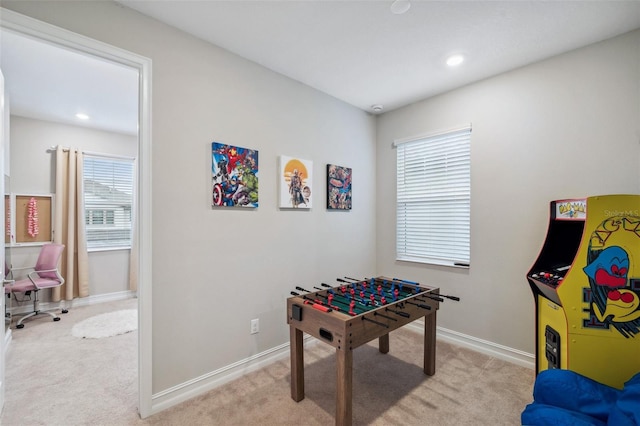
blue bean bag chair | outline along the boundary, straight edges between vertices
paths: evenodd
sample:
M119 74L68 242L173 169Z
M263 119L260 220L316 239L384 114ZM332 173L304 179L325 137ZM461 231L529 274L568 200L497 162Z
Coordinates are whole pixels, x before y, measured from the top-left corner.
M622 390L616 389L600 383L572 371L555 369L542 371L536 379L533 393L534 401L526 407L521 416L522 425L530 426L640 426L640 372L625 383Z

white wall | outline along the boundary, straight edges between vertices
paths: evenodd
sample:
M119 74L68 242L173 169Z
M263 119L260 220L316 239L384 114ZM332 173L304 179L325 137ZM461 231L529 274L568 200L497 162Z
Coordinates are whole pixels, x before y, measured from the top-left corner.
M368 276L375 273L375 118L326 95L111 2L3 2L3 6L108 43L152 59L153 173L153 394L217 370L289 341L285 300L296 285L311 287L343 275ZM260 207L255 210L214 210L210 207L211 145L212 140L260 150ZM280 211L277 207L276 163L280 154L313 160L315 201L312 211ZM349 212L329 212L325 209L326 163L353 167L353 210ZM260 334L249 335L250 319L260 318Z
M442 287L442 292L462 296L461 303L445 302L439 314L439 326L527 352L533 353L533 299L524 276L536 257L545 235L549 200L609 193L638 193L640 181L638 174L640 106L638 32L538 63L380 116L377 123L374 118L323 94L115 4L102 2L3 2L3 6L153 59L153 390L156 394L288 341L284 302L294 285L310 286L343 275L393 274ZM401 263L394 261L394 152L390 147L394 139L472 122L472 267L466 270ZM281 153L314 160L315 195L324 192L324 166L329 162L354 168L354 210L348 213L326 212L320 195L310 213L277 210L276 159ZM260 150L260 206L256 211L212 210L209 205L210 142L214 140ZM261 319L261 333L249 336L249 320Z
M442 293L461 296L461 303L445 302L439 313L439 326L480 339L530 353L534 353L534 301L525 277L539 253L546 233L550 200L606 194L640 192L640 30L519 69L383 115L378 120L377 186L381 195L377 202L377 264L380 275L391 275L439 286ZM395 151L390 147L393 140L450 128L472 122L471 151L471 268L466 270L395 261L395 211L393 201L395 194Z
M82 127L66 125L11 115L11 144L10 161L12 173L10 179L11 192L22 194L46 194L55 193L55 152L47 152L48 148L58 145L77 148L84 151L133 157L137 156L137 136L94 130ZM129 287L128 277L129 265L129 249L105 252L90 252L89 257L89 292L91 296L127 291ZM10 251L11 262L14 267L33 266L36 260L41 247L12 247ZM40 299L44 301L50 300L47 294L43 294Z

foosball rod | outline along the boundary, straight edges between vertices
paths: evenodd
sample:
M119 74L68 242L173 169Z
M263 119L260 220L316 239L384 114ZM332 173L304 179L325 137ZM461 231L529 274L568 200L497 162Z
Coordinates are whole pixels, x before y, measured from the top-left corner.
M364 316L361 316L362 320L365 321L371 322L380 326L382 326L386 328L389 328L389 325L378 321L373 320Z
M321 294L317 293L315 293L316 296L321 297L327 300L327 304L322 302L323 301L317 300L316 301L334 309L337 311L341 311L340 307L331 305L332 304L328 303L328 298L325 296ZM312 293L312 292L299 286L295 286L296 290L303 291L308 293Z
M336 280L343 283L354 285L359 284L362 286L369 286L370 284L367 280L358 280L348 277L344 278L355 281L353 282L345 281L344 279L338 278ZM377 289L375 285L371 283L371 289L370 292L375 295L377 295ZM401 294L398 296L403 297L415 296L415 293L406 292L406 294ZM383 284L390 289L391 287L385 283ZM382 287L382 284L378 283L378 285ZM399 293L402 291L398 288ZM402 285L399 286L402 287Z
M406 297L419 296L419 297L423 296L436 301L442 302L445 300L435 295L427 294L420 294L429 291L421 287L412 285L405 283L398 283L397 286L399 286L398 291L405 294L400 294L400 297ZM353 278L345 277L347 279L355 281L350 284L357 284L357 283L369 285L369 280L373 280L373 284L371 284L372 289L371 292L375 294L374 288L375 288L375 278L370 279L358 280ZM409 291L400 290L405 284L409 287L413 289L423 290L418 293L409 292ZM388 280L381 280L383 282L377 284L390 289L394 286L388 283ZM340 282L349 283L348 282L339 278L336 280ZM396 285L395 281L393 284Z
M376 288L375 287L376 282L379 286L384 286L388 288L392 288L393 287L390 282L396 285L396 283L394 283L390 280L380 279L381 283L376 281L378 278L367 278L360 280L354 278L348 277L343 278L354 281L350 284L360 283L362 285L371 285L372 288ZM421 287L413 285L407 285L408 288L415 289L423 291L429 291L426 289L422 289ZM397 286L399 290L405 292L405 290L401 290L405 283L398 283ZM418 294L406 290L407 296L412 296ZM348 282L338 278L337 281L339 281L347 283Z
M438 294L439 297L441 297L456 301L460 301L460 298L456 296ZM406 283L410 285L414 285L419 287L419 283L417 283L401 279L395 278L392 279L392 280L401 282Z
M431 306L419 303L416 303L406 300L403 302L412 305L417 306L423 309L430 310L431 310Z
M325 283L321 283L322 286L326 288L322 290L329 291L333 291L335 294L335 290L339 290L343 293L345 292L340 287L334 287L330 285ZM350 299L352 298L343 294L342 294L338 294L335 296ZM362 305L367 306L369 305L360 301L356 301Z
M385 307L385 311L391 312L399 316L401 316L405 318L409 318L410 314L406 312L398 311L390 308L386 305L382 305L381 307ZM322 286L330 289L334 288L328 284L324 283L321 283ZM377 315L382 316L388 319L392 319L393 321L393 318L391 318L382 314L374 312L374 315Z
M410 316L410 314L406 312L398 311L385 306L385 311L388 311L396 314L397 315L407 318L411 317Z
M384 327L389 329L389 325L367 318L363 315L362 320L368 321ZM339 312L341 311L339 307L332 305L328 302L328 297L323 295L317 294L318 296L323 297L327 299L326 305L330 308L332 308ZM396 319L382 314L378 314L374 311L374 316L378 315L390 320L397 321ZM295 286L297 290L304 291L310 294L310 291L299 286ZM305 295L301 295L304 299L313 301L314 303L319 302L312 299ZM336 303L344 304L346 303L335 300ZM294 295L300 295L296 292L290 292ZM356 315L355 311L352 315L355 316ZM351 310L352 308L350 305L349 307Z
M339 306L333 305L328 303L328 297L322 294L316 293L317 296L325 298L327 301L326 305L334 309L339 312L349 315L354 316L359 314L356 312L352 311L352 307L347 303L337 300L334 297L333 302L334 302L344 306L344 308L340 308ZM310 291L296 285L296 290L304 291L308 293L312 293Z
M406 300L411 297L415 300L421 302L425 302L427 301L419 298L421 296L425 296L432 300L436 300L441 302L445 300L434 296L425 294L406 292L406 297L404 294L400 294L400 297L402 297L402 302L416 306L426 310L431 310L430 306L423 303L417 303ZM355 281L356 282L350 284L360 284L361 286L365 284L369 285L368 280L357 280L353 278L347 277L343 277L347 279ZM394 287L386 282L388 280L382 280L381 279L382 283L377 282L380 287L384 286L390 290ZM375 279L372 279L373 283L371 283L371 293L376 295L375 288ZM343 279L337 278L336 280L340 282L349 283ZM415 288L419 288L421 287L416 287L409 285L409 287ZM400 288L404 285L401 284L397 284ZM391 297L396 298L396 296L394 295Z
M315 309L325 312L330 312L333 310L331 307L325 306L321 303L317 303L321 301L317 301L305 295L302 295L296 292L292 291L291 290L290 294L303 298L305 302L303 303L308 304L309 304Z
M360 301L355 294L357 289L350 287L350 290L353 290L354 292L353 298L357 300L359 304L366 306L371 306L373 309L377 306L383 306L389 303L393 303L396 301L389 302L385 300L384 303L381 298L378 302L374 297L378 295L373 291L370 292L374 296L373 300L373 304L371 299L367 300L365 297L367 293L361 289L360 293L364 293L364 296L360 295ZM344 294L344 290L341 289L348 286L339 286L340 290L343 294L338 294L337 297L347 298L351 299L351 297ZM322 285L326 287L332 291L336 289L328 284L322 283ZM346 283L348 282L343 280L342 282ZM376 305L379 301L380 305ZM340 281L339 277L336 279Z

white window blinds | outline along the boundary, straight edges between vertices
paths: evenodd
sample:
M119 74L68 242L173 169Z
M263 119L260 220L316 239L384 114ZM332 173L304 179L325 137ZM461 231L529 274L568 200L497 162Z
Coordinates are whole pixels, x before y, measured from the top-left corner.
M470 140L471 126L435 135L396 142L397 158L397 260L446 265L468 267L470 263Z
M134 159L126 159L96 156L85 154L83 166L86 237L87 236L87 249L131 248L132 211L134 180Z

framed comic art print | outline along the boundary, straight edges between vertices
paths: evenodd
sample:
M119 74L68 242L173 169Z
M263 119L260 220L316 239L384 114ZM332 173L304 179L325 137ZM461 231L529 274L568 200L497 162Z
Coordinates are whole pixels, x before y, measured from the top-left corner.
M278 175L279 185L279 208L305 209L311 209L313 200L312 191L312 184L313 168L312 161L282 155L279 159Z
M259 206L258 195L258 151L216 142L212 142L212 207L244 207L255 208Z
M327 209L332 210L351 210L352 206L352 169L350 168L331 164L327 164Z

